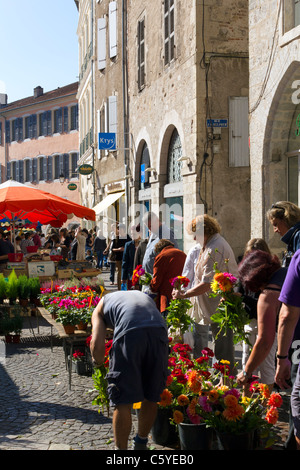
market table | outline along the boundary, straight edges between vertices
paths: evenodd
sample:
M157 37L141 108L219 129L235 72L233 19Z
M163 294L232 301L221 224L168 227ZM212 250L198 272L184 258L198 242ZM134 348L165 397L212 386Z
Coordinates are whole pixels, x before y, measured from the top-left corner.
M46 309L42 307L38 307L37 312L50 324L51 330L50 340L51 342L51 351L53 351L53 327L55 328L58 335L63 341L63 345L65 356L65 362L66 368L69 373L69 389L71 389L72 375L72 363L73 349L74 343L81 342L85 342L87 338L91 334L91 330L89 327L85 330L77 330L72 334L68 334L66 333L62 324L57 322L53 319L51 315ZM68 355L67 347L68 343L70 346L70 350Z

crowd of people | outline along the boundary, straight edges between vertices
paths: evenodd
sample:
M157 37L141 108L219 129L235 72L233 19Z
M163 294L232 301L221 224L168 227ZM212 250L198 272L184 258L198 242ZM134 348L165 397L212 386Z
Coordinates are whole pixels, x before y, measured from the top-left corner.
M124 375L123 368L126 356L126 369L134 367L139 388L137 397L133 392L124 401L132 403L138 399L144 406L141 416L141 427L135 439L135 448L145 448L148 434L155 419L155 404L147 393L144 378L145 356L147 347L142 331L149 320L154 315L153 304L163 316L170 301L174 298L189 298L192 304L190 314L195 323L187 338L192 348L194 357L198 357L208 344L209 331L212 335L216 360L227 359L231 364L235 364L235 350L231 333L216 336L217 326L211 319L220 299L209 296L216 263L220 272L225 270L238 278L240 287L235 294L242 296L250 321L245 327L252 345L243 344L242 372L237 375L237 381L247 395L251 377L258 375L261 381L269 386L270 392L274 386L280 389L291 388L290 432L285 447L289 450L300 449L300 385L299 358L297 353L300 337L300 208L286 200L273 205L267 215L268 220L287 248L282 260L272 252L264 239L254 238L247 243L243 256L237 260L230 246L221 234L221 227L216 219L206 214L195 218L187 227L188 233L193 236L195 243L186 255L178 247L172 231L162 224L155 214L149 213L143 221L149 231L149 239L141 240L139 236L140 227L133 227L131 242L125 240L124 247L112 242L108 249L124 252L120 266L121 282L127 282L127 293L120 290L105 297L93 314L93 338L92 351L95 363L101 363L105 328L109 325L115 328L121 324L125 327L121 335L125 343L130 330L138 330L139 334L134 336L140 347L138 355L130 359L127 354L130 343L120 346L118 338L114 338L114 343L118 344L118 352L112 351L114 370L108 376L112 402L115 406L114 429L117 445L127 449L129 417L122 395ZM157 293L156 305L152 299L151 307L145 307L143 301L147 296L132 297L136 291L130 289L130 281L133 270L138 263L152 275L151 291ZM168 280L179 275L187 276L190 282L185 291L173 290ZM156 364L151 364L147 369L147 377L157 374ZM168 369L160 370L160 377L165 377ZM155 361L165 363L165 352L160 351L162 361ZM122 270L122 265L126 266L126 277ZM113 234L118 237L117 226Z

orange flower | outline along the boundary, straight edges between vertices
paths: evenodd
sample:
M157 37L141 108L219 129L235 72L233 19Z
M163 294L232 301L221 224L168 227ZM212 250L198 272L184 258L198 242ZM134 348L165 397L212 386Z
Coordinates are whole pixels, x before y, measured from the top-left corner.
M238 406L234 406L226 408L223 412L223 417L229 421L235 421L239 419L244 413L245 412L244 408L240 405L236 405Z
M177 424L181 424L179 423L183 422L184 417L182 412L178 411L180 410L175 410L173 414L173 419L176 425Z
M213 403L217 401L219 397L219 395L217 391L218 390L213 389L209 391L208 396L208 400Z
M222 273L218 273L214 275L214 280L218 282L219 286L220 289L224 292L228 292L232 290L232 284L228 278L229 277L224 276L224 274Z
M171 392L167 389L164 389L160 397L161 401L159 403L160 406L165 407L171 405L172 400L173 396Z
M192 370L187 373L188 379L188 385L193 393L199 393L201 390L201 376L196 370Z
M270 398L270 393L268 385L264 384L260 384L259 382L258 387L258 388L263 398L267 399Z
M182 394L179 397L178 395L177 401L180 406L184 406L188 404L189 403L189 399L186 395Z
M191 416L195 416L197 414L196 410L196 406L198 403L197 399L195 398L194 397L191 401L191 402L188 408L188 412Z
M226 407L236 407L238 405L238 401L236 397L233 395L229 394L224 397L224 403Z
M281 407L283 401L281 395L278 393L272 393L269 399L267 405L273 407L277 408Z
M276 407L272 406L273 407L270 407L266 414L266 418L265 418L268 423L274 425L277 423L278 417L278 410Z

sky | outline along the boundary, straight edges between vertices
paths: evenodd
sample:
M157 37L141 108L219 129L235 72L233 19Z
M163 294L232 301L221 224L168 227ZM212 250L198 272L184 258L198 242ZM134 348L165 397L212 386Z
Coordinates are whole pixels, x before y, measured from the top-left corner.
M76 34L78 22L78 12L74 0L0 0L0 93L8 94L8 103L33 95L34 87L41 86L47 92L72 83L78 81L78 39Z

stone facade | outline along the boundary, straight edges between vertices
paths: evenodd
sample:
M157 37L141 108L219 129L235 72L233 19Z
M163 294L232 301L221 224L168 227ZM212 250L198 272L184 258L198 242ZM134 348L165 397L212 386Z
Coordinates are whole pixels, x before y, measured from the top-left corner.
M300 29L298 15L294 15L297 2L290 0L283 2L272 0L268 2L249 0L249 52L250 60L249 64L250 88L249 94L250 106L250 141L251 177L251 236L265 238L273 250L279 254L285 247L277 234L273 234L273 230L266 218L266 213L272 204L281 200L290 200L298 205L298 157L300 145L299 126L299 91L300 86L299 63L300 58L299 45Z

